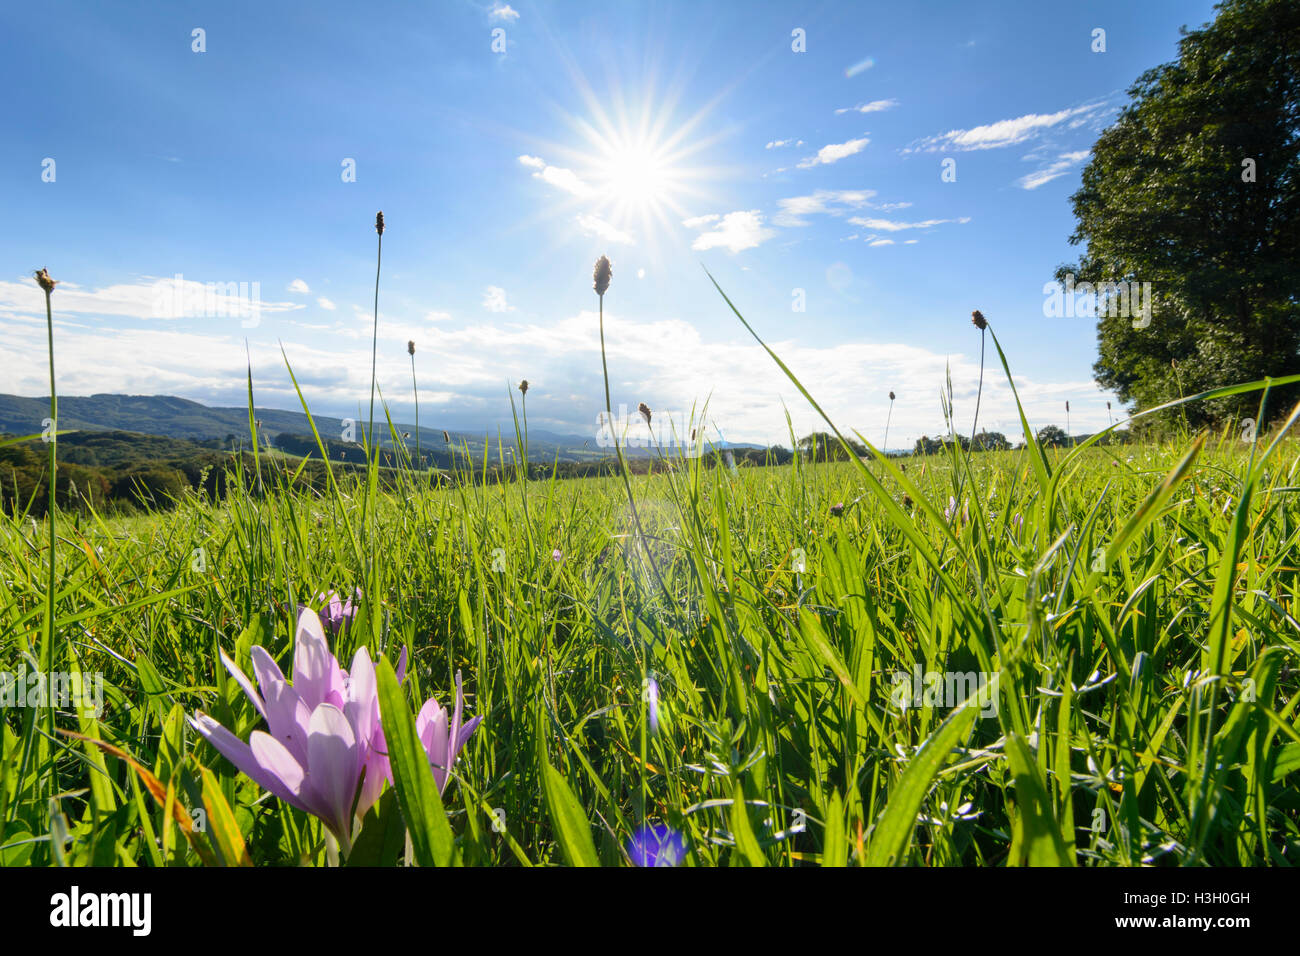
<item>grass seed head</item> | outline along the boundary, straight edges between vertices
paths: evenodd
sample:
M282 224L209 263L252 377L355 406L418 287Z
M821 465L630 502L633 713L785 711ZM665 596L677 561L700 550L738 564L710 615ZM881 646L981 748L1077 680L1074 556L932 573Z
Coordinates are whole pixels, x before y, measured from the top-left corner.
M413 340L408 340L408 354L412 356L415 354L415 344Z
M651 424L652 415L652 411L645 402L640 402L637 409L646 422L648 426Z
M987 321L980 310L974 310L971 315L973 324L982 331L986 329L988 325Z
M609 287L612 276L612 269L611 264L607 257L603 255L596 262L593 275L594 281L594 288L599 296L603 296Z
M529 388L529 384L527 379L524 379L519 383L518 388L522 395L526 395Z
M384 232L385 228L384 216L381 210L376 214L375 227L378 235L382 236Z
M52 292L58 280L53 280L50 276L46 268L42 268L34 273L36 280L41 288L48 294Z

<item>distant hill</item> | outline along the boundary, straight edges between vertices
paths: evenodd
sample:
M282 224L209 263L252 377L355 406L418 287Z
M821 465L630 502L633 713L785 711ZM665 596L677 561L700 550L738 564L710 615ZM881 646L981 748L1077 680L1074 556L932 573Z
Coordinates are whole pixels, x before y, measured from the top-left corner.
M247 407L216 408L174 396L103 394L87 396L58 396L59 430L122 431L199 442L218 442L224 447L247 442L249 435ZM612 448L601 448L592 436L565 434L529 428L530 457L533 461L595 461L612 455ZM49 410L48 399L0 394L0 432L19 435L39 433ZM282 433L309 437L312 430L304 413L256 406L254 416L261 424L262 435L273 442ZM450 431L451 443L458 448L467 446L472 455L482 455L486 432L491 453L496 454L497 437L495 428L478 433ZM323 439L337 443L343 434L343 420L326 416L312 416ZM431 450L447 448L442 429L422 427L419 431L420 446ZM390 444L386 424L381 418L375 422L380 445ZM513 425L501 430L502 447L514 447ZM411 447L415 444L415 429L412 425L393 423L399 432L409 432ZM646 449L625 449L629 458L649 454ZM760 446L728 443L729 447L741 449Z

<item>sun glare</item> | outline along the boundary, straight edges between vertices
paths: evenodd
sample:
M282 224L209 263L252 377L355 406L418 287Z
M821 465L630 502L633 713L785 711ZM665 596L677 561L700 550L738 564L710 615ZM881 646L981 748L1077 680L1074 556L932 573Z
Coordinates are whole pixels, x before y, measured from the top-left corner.
M618 147L605 157L601 174L601 191L613 202L639 207L645 207L655 205L667 199L672 188L671 177L672 170L662 157L643 145Z
M612 77L597 91L574 66L571 78L583 109L552 103L556 117L568 134L564 139L535 140L519 159L533 176L552 185L555 204L542 215L553 221L558 213L584 234L613 245L638 247L638 253L652 259L687 239L682 228L683 221L712 211L717 202L713 186L735 171L704 164L713 147L733 131L710 121L710 115L725 90L689 113L679 110L685 81L677 81L659 96L653 76L630 88Z

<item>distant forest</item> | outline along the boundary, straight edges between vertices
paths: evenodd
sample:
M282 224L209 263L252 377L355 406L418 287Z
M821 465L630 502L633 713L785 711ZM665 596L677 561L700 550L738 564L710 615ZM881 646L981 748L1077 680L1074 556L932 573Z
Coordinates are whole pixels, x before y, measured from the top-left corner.
M314 436L280 433L254 456L247 438L189 440L115 430L111 431L78 431L58 436L56 497L60 508L72 512L126 513L165 510L189 493L220 499L233 483L255 488L260 477L262 482L291 481L324 492L328 487L328 475ZM0 447L0 508L8 514L44 517L48 498L47 448L40 440L31 440ZM498 481L503 471L512 476L522 471L508 448L503 469L495 449L489 451L486 466L481 452L474 457L448 446L419 451L431 482L454 483L471 470L477 480ZM596 476L614 473L618 463L613 457L587 462L533 460L529 463L528 477L535 480ZM335 476L356 475L364 471L364 449L357 443L325 442ZM789 449L734 448L732 461L737 465L787 464L793 457ZM406 454L386 447L380 450L381 485L394 487L398 465L407 465ZM628 460L632 472L640 474L665 469L665 462L647 457ZM0 435L0 444L17 436Z

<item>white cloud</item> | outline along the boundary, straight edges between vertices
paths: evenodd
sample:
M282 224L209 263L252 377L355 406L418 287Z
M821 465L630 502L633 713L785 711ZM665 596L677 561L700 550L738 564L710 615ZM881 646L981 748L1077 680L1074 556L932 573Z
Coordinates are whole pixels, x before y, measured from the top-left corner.
M599 217L587 214L577 216L576 221L585 234L596 236L607 241L622 244L634 244L634 239L627 233L618 229Z
M295 278L288 286L287 291L300 294L309 294L310 290L306 282L299 278Z
M520 15L517 11L507 4L503 4L497 1L489 11L489 18L491 19L512 22L518 19Z
M638 279L644 279L647 271L643 268L639 268L636 274Z
M866 136L839 144L829 144L821 148L816 155L805 159L798 163L799 168L808 168L820 165L829 165L863 150L871 142Z
M1020 178L1017 183L1023 190L1034 190L1051 181L1067 174L1073 167L1091 155L1089 150L1078 151L1060 154L1057 160L1038 170Z
M450 320L452 317L450 313L443 311L426 311L424 318L426 322L441 322Z
M331 300L325 297L319 297L316 302L320 308L330 311L337 309L335 303Z
M927 151L967 151L1000 148L1024 142L1068 120L1079 118L1079 126L1087 122L1085 115L1098 112L1099 104L1090 104L1047 114L1029 114L963 130L954 130L924 139L904 150L904 152Z
M502 322L492 318L462 327L381 316L378 378L389 385L395 423L413 422L406 340L415 339L423 368L437 370L437 389L420 389L421 424L440 427L511 421L502 392L502 378L566 383L565 393L549 398L543 389L528 406L535 425L561 432L595 435L597 413L603 410L599 340L594 310L533 323ZM799 436L825 426L762 349L742 334L705 335L697 326L677 320L605 312L606 340L611 369L635 370L635 389L620 386L614 403L645 401L657 412L682 414L709 398L709 415L732 441L787 442L783 399ZM169 326L108 328L65 317L57 344L61 395L87 395L98 392L176 395L219 406L240 406L246 400L244 335L249 335L256 401L266 407L300 410L274 332L205 325L196 333ZM882 442L890 388L897 392L889 435L892 448L909 445L923 433L935 436L945 428L936 394L950 365L956 408L970 415L979 381L978 352L946 354L942 345L926 348L856 337L818 347L792 330L769 342L842 430L857 429L874 444ZM310 328L300 341L285 341L286 352L314 415L346 417L369 398L371 333L344 323L333 329ZM43 298L34 283L0 283L0 366L12 372L4 391L39 396L49 387L43 360L46 336ZM1063 402L1071 401L1074 431L1094 431L1107 424L1104 394L1090 381L1042 381L1017 375L1016 384L1033 428L1064 423ZM1016 407L1003 377L985 374L979 423L1020 440ZM2 302L17 296L19 309L6 311ZM879 383L864 394L863 381Z
M306 308L302 303L265 301L261 297L260 280L217 282L202 282L177 275L171 278L142 277L139 281L88 289L66 280L59 283L55 296L55 307L60 313L127 317L139 319L173 319L243 316L249 318L255 308L258 314L290 312ZM33 278L25 278L17 282L0 282L0 311L27 309L34 298L44 298Z
M788 146L802 146L804 141L800 140L788 139L769 141L764 148L769 149L780 148Z
M517 158L521 165L536 170L532 176L580 198L591 197L596 191L571 170L546 164L539 156L522 155Z
M501 313L514 310L514 307L507 304L505 289L495 286L488 286L484 291L482 303L484 308L492 312Z
M803 226L809 224L804 217L817 214L842 215L847 208L858 208L869 204L869 200L876 194L875 190L829 190L819 189L808 195L785 198L778 200L779 211L773 219L774 224L784 226Z
M847 108L839 108L835 110L835 114L843 114L848 112L869 113L887 110L900 105L896 99L883 99L869 102L858 106Z
M708 214L687 219L682 221L682 225L689 229L700 229L704 226L721 218L720 214Z
M877 239L867 244L873 246L879 246L894 245L895 241L891 239Z
M917 222L907 222L868 217L851 217L848 222L868 229L886 232L894 232L912 229L927 229L938 225L951 223L964 224L970 221L970 217L962 217L955 219L934 219Z
M755 247L776 234L774 230L764 226L762 213L758 210L730 212L720 218L710 231L703 232L692 242L692 249L701 251L717 247L726 248L733 253ZM689 223L700 224L700 220L715 220L717 215L689 220L685 223L690 228L699 228Z

